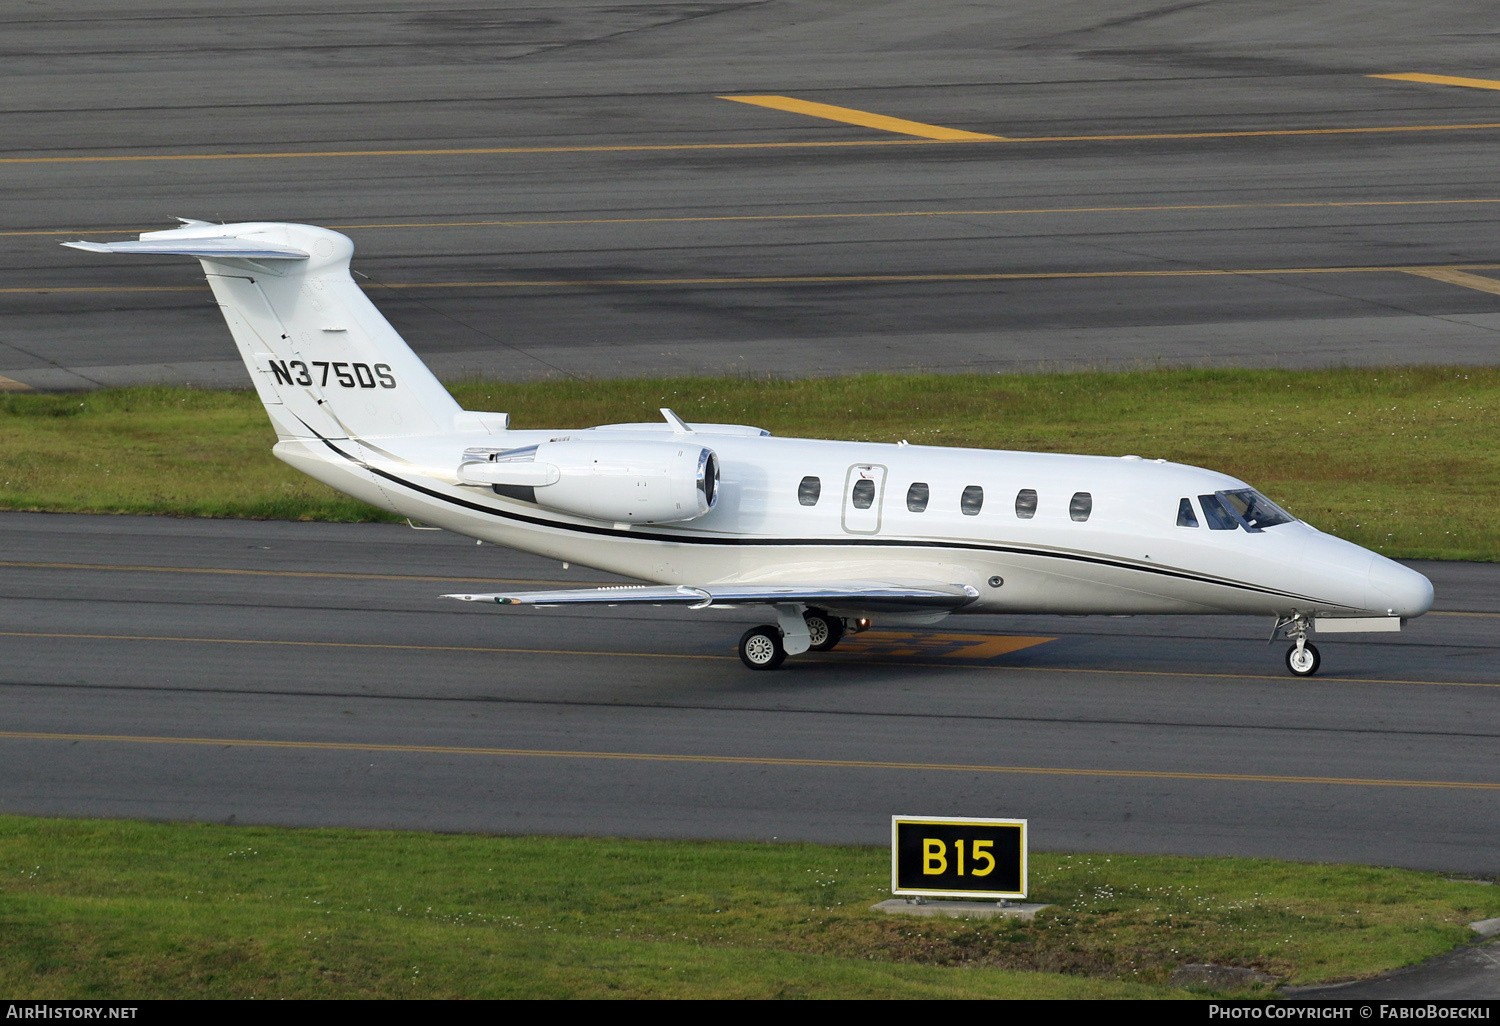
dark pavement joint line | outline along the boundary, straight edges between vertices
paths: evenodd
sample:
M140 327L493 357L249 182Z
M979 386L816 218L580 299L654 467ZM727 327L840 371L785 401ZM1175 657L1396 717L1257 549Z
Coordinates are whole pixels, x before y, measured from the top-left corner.
M517 654L646 659L733 661L738 657L689 653L667 653L428 645L172 636L0 631L0 637L153 642L168 643L283 646L294 647ZM1020 672L1242 680L1267 680L1285 683L1288 679L1282 675L1221 673L1069 667L1016 666L979 661L931 663L902 659L894 662L880 659L846 658L838 653L827 653L818 662L866 666L883 665L973 670L984 669ZM1362 684L1449 687L1500 688L1500 683L1339 677L1318 677L1298 683L1305 684Z
M1264 276L1290 275L1404 273L1477 288L1473 282L1458 280L1464 270L1500 270L1500 263L1417 266L1352 266L1203 269L1006 272L918 274L735 276L683 278L508 280L418 282L362 284L362 288L395 290L484 288L670 286L796 284L921 283L1089 279ZM0 288L0 294L92 293L208 291L207 286L32 286Z
M504 748L245 739L108 735L0 731L0 739L217 746L448 755L636 761L941 772L1103 777L1215 781L1242 783L1282 783L1372 787L1426 788L1500 791L1500 783L1486 782L1382 779L1193 772L956 764L653 753L515 749Z
M324 225L331 230L417 229L469 227L543 227L630 224L665 224L688 223L920 218L1059 214L1205 211L1471 205L1500 203L1500 198L1466 198L1462 199L1440 199L1197 204L1012 208L959 210L955 209L852 212L593 218L528 219L415 222L382 222ZM18 236L127 235L156 229L149 227L128 229L112 228L83 228L0 231L0 237Z

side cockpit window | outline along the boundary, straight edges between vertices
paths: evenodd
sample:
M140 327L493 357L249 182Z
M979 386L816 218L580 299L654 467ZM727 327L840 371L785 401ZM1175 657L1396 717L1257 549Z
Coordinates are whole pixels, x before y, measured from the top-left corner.
M1214 494L1199 495L1199 501L1210 530L1234 530L1239 526L1239 522L1232 512L1222 503L1218 495Z
M815 476L805 476L799 484L797 494L799 503L804 506L813 506L817 504L820 496L821 486L820 479Z
M1189 497L1182 497L1179 503L1176 522L1177 526L1196 528L1200 526Z
M1258 530L1293 522L1294 518L1255 490L1247 488L1216 493L1243 522L1247 528Z

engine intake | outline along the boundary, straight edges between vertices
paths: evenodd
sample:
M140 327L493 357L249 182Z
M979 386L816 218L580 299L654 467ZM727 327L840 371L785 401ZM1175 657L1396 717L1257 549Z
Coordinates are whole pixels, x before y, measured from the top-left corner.
M697 444L650 440L568 439L513 449L476 448L467 450L457 472L461 483L489 487L499 494L564 512L615 523L665 523L687 521L706 514L718 502L719 464L714 451Z

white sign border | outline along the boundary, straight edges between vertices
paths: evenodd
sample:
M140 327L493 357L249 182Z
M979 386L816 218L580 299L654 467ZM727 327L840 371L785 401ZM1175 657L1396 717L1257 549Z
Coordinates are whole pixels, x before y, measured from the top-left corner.
M1026 899L1029 887L1029 828L1027 819L1000 819L996 818L893 815L891 819L891 892L894 897L932 897L957 899ZM1020 892L928 890L904 889L899 888L897 839L898 823L954 824L982 824L994 826L1019 826L1021 855L1020 875L1023 888Z

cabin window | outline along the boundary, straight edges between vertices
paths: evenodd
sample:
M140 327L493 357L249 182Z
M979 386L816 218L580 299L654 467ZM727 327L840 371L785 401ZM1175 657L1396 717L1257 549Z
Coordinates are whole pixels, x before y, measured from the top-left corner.
M1033 489L1023 489L1018 492L1015 502L1015 508L1016 516L1021 519L1030 519L1035 516L1038 500L1037 492Z
M872 506L876 492L876 484L873 480L862 479L854 483L851 494L851 500L854 507L858 509L868 509Z
M813 506L817 504L820 496L821 486L820 479L815 476L805 476L799 484L797 494L799 503L804 506Z
M1268 499L1254 490L1249 488L1217 493L1228 506L1232 510L1251 528L1262 529L1287 523L1294 522L1294 518L1278 507Z
M1200 526L1189 498L1185 497L1180 499L1176 522L1177 526L1195 528Z
M1235 530L1239 525L1237 518L1223 504L1217 495L1210 494L1198 496L1205 518L1211 530Z
M964 488L961 497L960 505L961 511L964 515L975 516L980 513L983 503L983 490L981 486L975 485L969 485Z
M1092 510L1092 497L1090 492L1075 492L1069 503L1069 514L1072 521L1083 522L1088 520Z
M924 482L911 483L907 493L906 502L907 509L911 512L920 513L925 512L929 499L929 485Z

